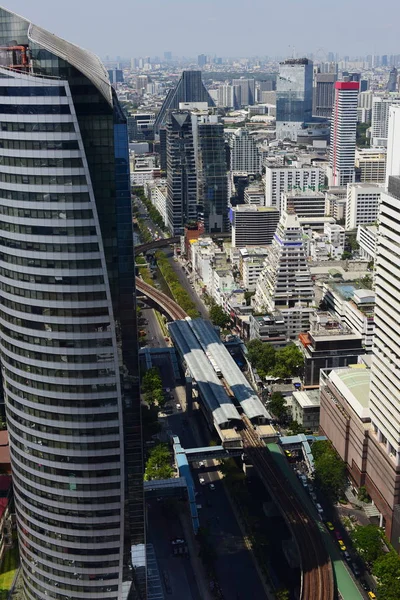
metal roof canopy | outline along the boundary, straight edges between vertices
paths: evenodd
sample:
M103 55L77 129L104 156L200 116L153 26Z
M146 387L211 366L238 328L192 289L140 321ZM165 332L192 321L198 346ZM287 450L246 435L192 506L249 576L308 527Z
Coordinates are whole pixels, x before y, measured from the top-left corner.
M224 378L249 419L260 417L270 420L271 416L249 383L224 345L219 338L214 328L209 322L202 319L189 320L189 324L204 350L208 352L220 368Z
M189 370L196 382L203 398L214 420L219 426L228 423L233 420L241 421L241 418L237 410L217 376L212 366L186 320L172 322L168 325L170 334L182 357L185 361Z

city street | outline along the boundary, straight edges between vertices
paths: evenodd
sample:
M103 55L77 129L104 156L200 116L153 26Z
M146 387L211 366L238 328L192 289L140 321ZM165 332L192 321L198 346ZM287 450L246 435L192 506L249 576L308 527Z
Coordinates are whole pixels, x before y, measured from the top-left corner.
M209 319L209 317L207 309L197 294L194 288L189 281L184 270L180 261L173 261L173 250L168 248L163 250L162 250L167 257L181 284L195 304L196 308L204 319Z

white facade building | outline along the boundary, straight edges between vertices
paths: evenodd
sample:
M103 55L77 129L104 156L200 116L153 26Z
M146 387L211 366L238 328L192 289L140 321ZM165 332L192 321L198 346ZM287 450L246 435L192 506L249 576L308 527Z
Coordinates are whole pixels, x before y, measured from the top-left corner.
M347 195L346 218L345 228L348 230L356 229L360 224L373 224L377 219L380 199L383 189L380 184L360 183L353 183L347 185Z
M388 186L389 178L391 175L397 176L400 172L400 105L392 105L389 110L388 138L387 149L386 180L386 187Z
M258 278L263 268L265 259L268 253L268 248L264 247L246 247L240 249L239 269L243 286L248 291L255 291Z
M256 287L256 293L253 299L253 305L258 313L281 311L286 323L288 338L295 339L300 332L308 330L310 315L313 311L314 297L312 281L303 240L303 232L296 214L283 213L269 253L266 259Z
M355 180L355 159L358 97L359 86L359 82L345 82L341 81L335 83L335 98L332 117L329 165L329 184L335 186L341 186L346 184Z
M357 289L350 283L346 285L344 289L339 285L325 283L323 286L323 297L330 310L333 311L343 324L347 326L352 332L362 336L363 342L366 352L372 352L374 330L375 328L374 314L375 304L375 293L370 290L362 289Z
M357 241L359 245L359 250L361 257L370 261L375 261L376 255L377 246L378 238L378 227L375 225L359 225L357 231Z
M322 168L299 164L289 165L280 165L273 161L266 160L265 167L265 202L266 206L276 207L282 212L281 199L281 194L296 188L305 190L310 189L318 191L325 185L325 172Z
M159 179L155 180L151 180L146 182L144 187L145 187L147 197L148 197L153 205L158 211L162 217L164 224L167 225L167 181L164 179Z
M242 172L248 174L256 174L260 173L261 165L260 154L254 138L249 133L248 129L240 129L233 134L230 140L231 164L231 172Z
M321 217L325 216L325 194L322 192L316 192L309 190L302 191L296 189L281 194L281 201L282 211L287 211L291 209L300 217Z
M390 95L380 96L377 95L373 97L372 108L371 137L371 145L375 147L387 146L389 114L390 107L391 105L400 103L400 97L396 94L388 94Z
M400 298L399 294L400 274L400 176L390 175L388 188L382 195L379 218L379 236L377 253L375 282L376 300L375 319L376 325L373 352L374 356L371 371L370 408L373 430L378 441L396 467L400 467L400 339ZM399 137L396 144L400 144Z

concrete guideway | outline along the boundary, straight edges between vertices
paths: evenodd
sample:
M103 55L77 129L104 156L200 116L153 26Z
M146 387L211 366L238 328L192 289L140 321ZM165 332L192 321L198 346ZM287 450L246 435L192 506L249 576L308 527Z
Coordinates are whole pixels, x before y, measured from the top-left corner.
M339 593L343 600L363 600L364 596L361 593L343 561L340 553L333 541L331 536L325 526L320 520L316 512L316 510L308 495L300 484L294 472L288 463L279 446L275 444L268 444L271 455L279 468L286 478L300 500L315 521L322 537L323 542L332 563L334 575Z
M169 317L173 321L186 319L188 315L176 302L167 296L167 295L148 284L138 277L136 277L136 290L144 295L155 304L158 310Z

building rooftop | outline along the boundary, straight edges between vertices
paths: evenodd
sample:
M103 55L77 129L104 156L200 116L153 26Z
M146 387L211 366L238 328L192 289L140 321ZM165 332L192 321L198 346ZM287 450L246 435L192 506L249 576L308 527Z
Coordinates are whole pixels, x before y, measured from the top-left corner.
M295 399L299 405L303 408L311 408L315 407L316 408L320 406L320 401L319 390L312 390L308 391L297 391L292 394Z
M369 397L371 372L367 368L365 364L356 364L345 368L333 369L328 377L360 418L369 418Z
M244 204L231 208L235 213L236 212L274 212L278 213L279 212L277 208L276 207L264 206L259 206L255 204Z

